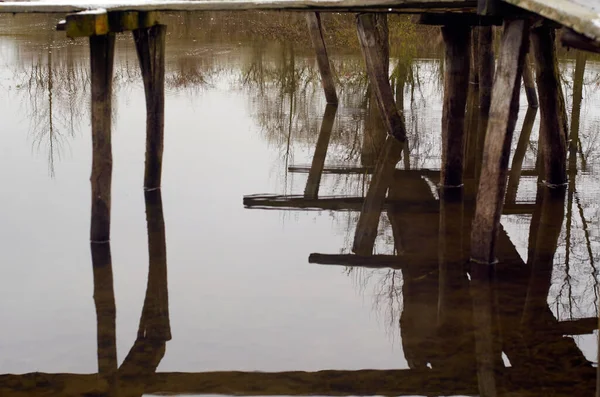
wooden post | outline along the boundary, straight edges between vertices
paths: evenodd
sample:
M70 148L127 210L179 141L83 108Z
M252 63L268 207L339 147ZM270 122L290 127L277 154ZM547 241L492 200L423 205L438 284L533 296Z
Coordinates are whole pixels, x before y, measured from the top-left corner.
M162 163L164 140L164 101L165 47L166 25L155 25L150 27L133 30L133 34L143 79L146 99L147 118L146 125L146 145L145 166L144 189L149 190L159 189L161 185Z
M471 236L471 256L474 261L489 264L494 263L496 239L502 210L507 177L507 170L512 137L518 114L519 95L523 64L528 44L528 22L524 20L510 20L505 22L498 64L497 77L494 82L492 102L484 147L483 162L477 197L476 207Z
M389 56L389 46L387 34L387 14L360 14L357 18L357 27L358 35L366 65L371 86L375 93L380 111L387 128L388 134L401 141L406 141L406 130L403 118L399 113L396 106L392 89L389 80L388 72L389 66L385 61Z
M310 198L317 198L322 174L324 166L331 134L337 110L337 106L328 104L325 109L320 131L315 150L304 193L305 197Z
M445 187L457 187L463 184L463 171L465 139L465 111L469 87L470 49L471 30L469 26L449 25L441 27L442 34L445 44L444 83L444 96L442 116L442 163L440 184Z
M355 234L352 252L362 255L368 255L372 254L374 243L377 236L377 229L380 217L384 204L387 191L393 178L395 168L401 157L403 149L403 143L389 136L386 141L370 183L365 200L362 207Z
M90 240L94 242L105 242L110 240L111 187L112 175L111 122L111 102L115 37L112 33L107 35L93 36L89 37L90 47L91 71L91 122L93 151L92 156L91 189L92 195Z
M539 94L541 120L540 125L540 134L542 157L544 168L545 182L551 185L561 185L567 182L566 167L566 146L567 134L565 105L559 78L558 62L555 49L555 38L554 29L543 26L532 30L532 43L536 61L536 78Z
M306 14L306 18L311 39L317 58L317 63L321 77L321 81L325 96L328 104L337 104L338 100L328 55L323 35L320 13L316 12L310 12Z
M526 96L528 101L529 107L535 108L539 108L539 103L536 90L535 85L533 74L531 68L531 61L529 53L524 64L523 75L523 81L524 83Z
M99 374L109 382L117 373L116 323L116 309L114 293L111 254L109 242L99 243L91 242L91 248L92 264L93 268L94 300L96 310L97 328L97 348L98 368Z
M479 28L478 48L479 60L479 80L480 110L480 123L482 132L487 126L491 102L493 81L495 72L495 58L493 44L493 26L483 26Z

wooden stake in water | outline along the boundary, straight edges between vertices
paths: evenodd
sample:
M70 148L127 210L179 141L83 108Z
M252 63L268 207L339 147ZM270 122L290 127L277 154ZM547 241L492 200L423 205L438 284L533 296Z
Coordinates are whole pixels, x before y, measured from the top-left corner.
M518 114L519 96L523 65L528 45L528 22L523 20L505 21L498 65L497 77L494 83L491 107L485 142L482 169L477 196L476 207L471 236L471 256L474 261L490 264L495 262L495 246L506 187L508 163L512 138Z
M144 189L149 190L159 189L161 185L162 162L164 143L164 105L165 49L166 25L155 25L148 28L134 29L133 34L143 79L146 99L147 118L146 125L146 149L145 166Z
M337 96L329 59L324 39L320 14L317 12L308 12L306 16L309 32L316 55L317 59L317 63L321 77L321 81L325 96L328 104L337 104L339 100Z
M92 157L91 187L92 197L91 214L92 212L90 239L94 242L105 242L110 240L111 193L112 169L111 124L111 106L114 50L115 36L111 34L89 37L91 66L91 116L92 144L93 148Z

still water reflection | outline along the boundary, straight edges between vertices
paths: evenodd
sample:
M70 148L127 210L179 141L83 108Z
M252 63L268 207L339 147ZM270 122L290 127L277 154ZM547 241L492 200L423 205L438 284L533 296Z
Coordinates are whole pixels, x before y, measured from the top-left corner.
M477 173L479 133L469 126L467 180L460 192L436 190L440 161L441 57L434 39L424 47L422 37L436 37L435 30L416 30L401 19L392 20L392 84L409 129L409 141L400 152L386 138L364 71L350 16L334 16L327 20L341 103L337 108L325 105L312 52L304 36L304 19L299 15L261 13L168 15L165 148L162 191L142 192L145 119L144 94L132 41L127 34L118 39L113 106L113 215L111 244L88 243L90 150L88 49L86 40L69 41L52 32L54 17L0 17L1 99L4 122L0 172L4 185L0 193L2 252L0 287L0 396L160 394L487 395L505 394L594 395L596 385L598 305L597 263L600 258L598 200L599 64L575 52L563 54L561 66L570 119L569 186L550 191L537 185L537 111L526 108L524 93L511 162L511 173L500 234L497 272L468 263L468 241ZM376 177L385 182L381 210L368 215L369 239L355 240L358 219L370 181ZM375 166L383 153L392 167L378 174Z

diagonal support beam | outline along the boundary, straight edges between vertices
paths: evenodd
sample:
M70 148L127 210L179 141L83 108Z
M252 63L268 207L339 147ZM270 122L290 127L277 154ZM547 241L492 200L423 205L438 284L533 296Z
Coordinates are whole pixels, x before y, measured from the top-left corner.
M518 114L520 86L524 61L528 45L528 20L512 20L505 23L496 77L494 82L490 114L485 142L482 168L477 197L476 207L471 236L471 256L474 261L490 264L495 262L495 250L496 242L506 187L510 149L513 134Z

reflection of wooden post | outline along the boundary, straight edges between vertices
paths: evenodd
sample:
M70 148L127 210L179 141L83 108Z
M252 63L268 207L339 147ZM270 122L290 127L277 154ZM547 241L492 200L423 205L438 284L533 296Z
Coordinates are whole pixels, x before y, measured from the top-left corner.
M304 193L305 197L310 198L317 198L321 179L321 177L324 166L331 134L334 121L337 110L337 106L327 104L321 125L320 131L315 150Z
M98 370L100 375L107 378L111 378L116 373L117 369L116 328L116 310L113 286L113 280L110 244L107 242L103 243L91 243L91 249L93 270L94 286L94 300L96 309L97 327L97 342Z
M526 300L523 311L522 325L529 328L539 317L539 311L547 308L547 297L550 289L554 255L556 251L564 217L565 187L552 188L539 184L538 201L536 209L536 216L532 216L531 230L535 230L535 248L530 251L530 257L528 261L531 267L531 273ZM538 327L543 329L546 325L542 324Z
M316 12L310 12L306 14L309 33L312 41L313 47L316 53L318 67L321 77L321 81L324 91L327 103L330 104L337 104L338 100L332 73L328 56L326 46L324 41L320 13Z
M569 165L568 167L569 177L574 179L577 171L577 153L580 141L579 134L580 117L581 109L583 85L583 81L585 70L587 57L587 53L578 50L576 57L576 61L573 79L573 96L570 131L569 152Z
M104 242L110 239L111 186L112 176L111 122L111 106L114 48L115 37L112 33L107 35L93 36L89 37L90 47L91 71L91 120L93 153L92 154L92 170L91 177L92 203L91 212L92 214L90 239L96 242Z
M493 95L485 142L483 162L477 197L476 207L471 236L471 256L476 261L484 263L493 263L495 259L495 247L506 186L508 162L512 137L518 114L519 93L523 65L528 43L528 22L521 20L505 21L498 65L498 70L493 89Z
M358 254L363 255L370 255L376 238L380 215L382 211L387 191L393 178L396 165L400 159L402 154L404 144L392 137L388 137L378 161L370 183L369 187L361 212L357 226L353 246L353 251Z
M139 325L136 341L119 369L120 378L133 378L143 387L143 383L140 378L154 373L165 353L166 343L171 337L168 303L166 237L161 195L160 190L145 192L146 214L148 234L149 268L147 289Z
M166 25L155 25L151 27L132 30L145 88L147 116L146 127L146 152L145 167L144 188L148 190L161 188L162 161L164 140L164 105L165 47Z
M388 54L389 48L387 33L387 14L360 14L357 19L357 27L360 44L365 60L371 88L374 90L382 117L386 125L388 133L397 139L403 141L406 139L406 130L403 118L399 113L396 106L392 89L389 80L388 72L389 66L386 62L389 56Z
M536 108L530 106L527 110L523 124L517 147L513 156L508 182L506 198L506 202L515 202L521 175L521 172L529 141L533 128L537 112Z
M564 99L560 85L558 65L555 48L554 32L552 28L543 26L532 30L532 43L536 61L536 78L539 94L541 119L540 124L540 136L545 178L546 183L557 185L566 183L566 141L567 135Z
M501 353L498 342L498 331L496 322L494 280L494 267L486 264L478 263L471 263L471 278L470 287L472 299L473 311L473 322L475 338L475 344L477 367L477 376L480 396L485 397L493 397L497 396L497 388L495 376L497 362ZM520 86L520 78L518 82Z
M444 95L442 121L442 151L441 186L454 187L462 185L463 181L462 176L463 172L465 129L465 110L469 86L470 48L471 30L469 26L448 25L441 28L445 44L444 81Z

